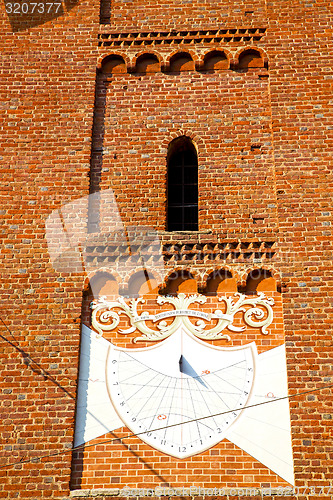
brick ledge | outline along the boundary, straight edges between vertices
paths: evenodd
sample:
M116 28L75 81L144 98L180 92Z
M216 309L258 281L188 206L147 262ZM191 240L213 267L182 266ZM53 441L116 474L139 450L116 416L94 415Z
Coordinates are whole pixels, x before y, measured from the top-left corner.
M185 497L193 499L198 498L231 498L246 496L256 498L268 498L273 496L292 495L294 491L291 486L282 486L278 488L270 488L266 487L260 488L259 487L249 487L237 488L216 488L219 492L218 494L206 495L202 492L194 493L193 488L197 488L199 491L199 487L192 487L192 492L189 488L173 488L169 487L153 488L134 488L131 490L139 493L136 495L126 496L122 494L124 489L102 489L104 488L88 489L74 490L70 492L70 499L75 498L109 498L113 497L134 499L146 497L152 500L162 499L169 498L184 498ZM173 490L175 494L168 495L170 494L162 495L165 490ZM148 491L154 491L158 493L154 495L149 494ZM213 488L203 488L207 491L215 489ZM148 494L143 495L138 492L144 491Z

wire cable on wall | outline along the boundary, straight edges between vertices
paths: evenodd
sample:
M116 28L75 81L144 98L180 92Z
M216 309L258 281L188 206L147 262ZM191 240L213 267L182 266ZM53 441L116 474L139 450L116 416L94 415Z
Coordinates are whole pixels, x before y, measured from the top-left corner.
M105 440L97 443L89 444L85 443L81 445L74 447L47 454L20 460L1 466L0 469L10 468L18 464L40 461L45 458L50 458L55 456L64 455L74 451L83 450L87 448L98 446L105 444L109 444L115 441L121 441L133 437L137 437L148 432L153 432L193 422L199 421L233 412L244 410L283 400L290 400L294 398L321 391L322 390L332 388L333 384L328 384L317 388L305 391L263 402L241 408L237 408L211 415L190 420L183 422L144 431L140 433L130 433L125 436Z

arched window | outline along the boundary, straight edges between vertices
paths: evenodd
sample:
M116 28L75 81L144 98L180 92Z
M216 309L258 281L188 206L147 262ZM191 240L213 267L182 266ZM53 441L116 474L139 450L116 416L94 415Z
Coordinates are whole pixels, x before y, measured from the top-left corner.
M196 148L191 140L187 137L183 136L175 139L170 143L168 153L168 166L167 217L167 225L169 231L198 231L198 161Z

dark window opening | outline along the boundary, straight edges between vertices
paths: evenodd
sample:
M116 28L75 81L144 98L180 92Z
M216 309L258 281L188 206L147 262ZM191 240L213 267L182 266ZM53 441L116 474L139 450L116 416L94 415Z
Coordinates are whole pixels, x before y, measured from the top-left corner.
M186 137L182 137L174 140L169 146L168 163L168 209L167 218L169 231L198 231L198 161L196 149L190 139Z

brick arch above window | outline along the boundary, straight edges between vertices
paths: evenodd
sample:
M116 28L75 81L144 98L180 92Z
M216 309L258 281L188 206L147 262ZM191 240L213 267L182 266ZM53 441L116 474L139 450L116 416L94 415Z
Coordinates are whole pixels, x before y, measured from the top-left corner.
M196 148L196 150L201 152L205 151L205 143L203 139L199 136L190 130L184 129L176 129L169 134L162 142L161 145L166 156L168 155L169 147L172 141L178 138L183 137L188 137L192 142Z

